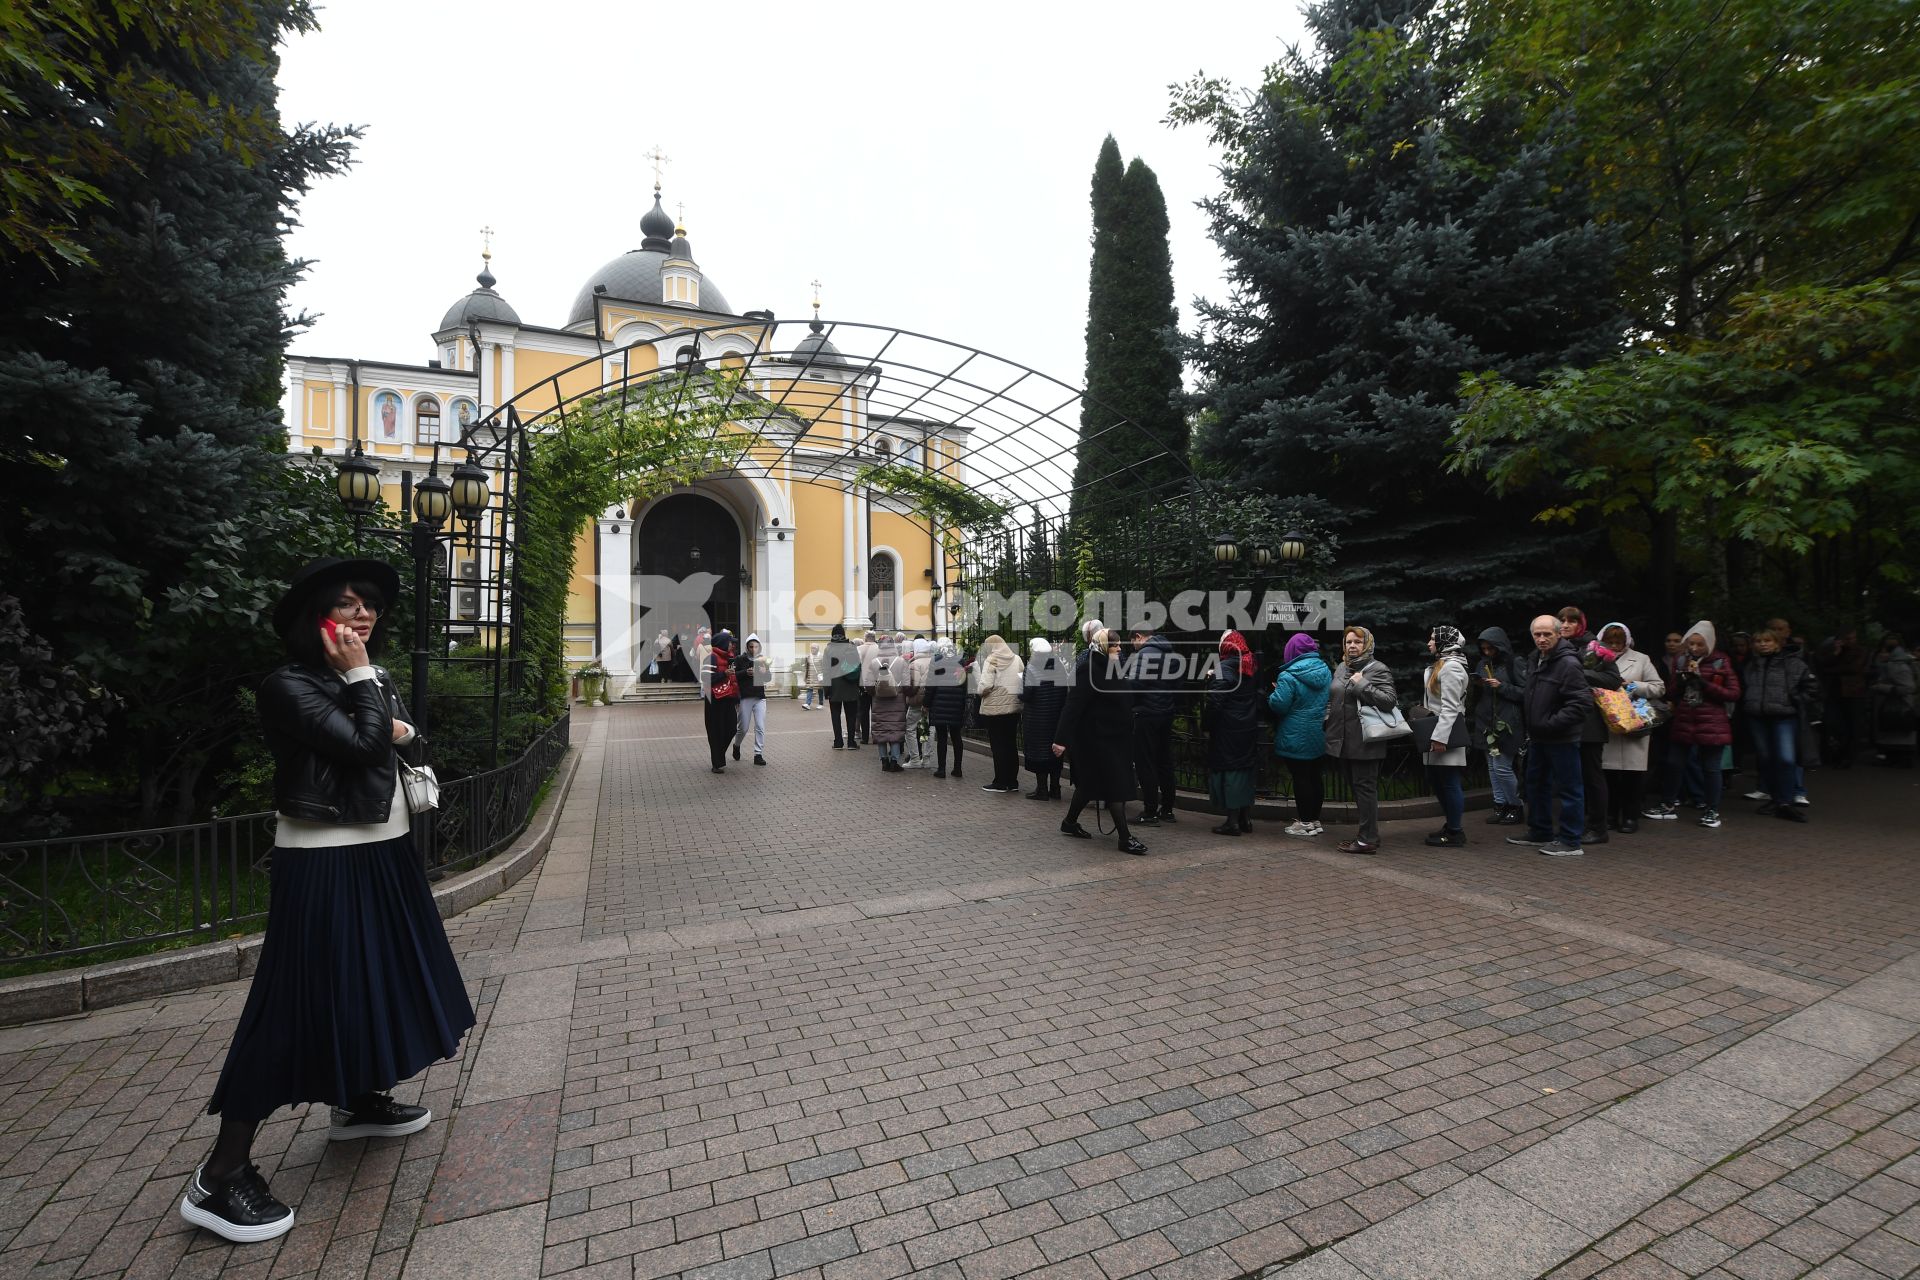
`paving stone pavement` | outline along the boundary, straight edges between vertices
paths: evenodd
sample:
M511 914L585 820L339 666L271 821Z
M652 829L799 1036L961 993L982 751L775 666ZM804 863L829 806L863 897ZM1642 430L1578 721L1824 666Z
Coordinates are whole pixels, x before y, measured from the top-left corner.
M1720 831L1657 823L1575 861L1537 858L1475 824L1466 850L1424 849L1424 823L1389 823L1385 857L1350 860L1268 825L1246 840L1210 836L1199 814L1150 832L1147 859L1053 834L1061 808L918 772L883 776L872 753L831 752L825 714L774 703L767 766L707 772L697 707L611 708L576 714L581 765L539 873L448 924L480 1018L461 1053L396 1091L435 1107L437 1123L404 1141L327 1144L320 1110L286 1111L263 1128L256 1157L299 1221L281 1242L235 1247L185 1226L173 1209L215 1126L202 1113L244 994L239 983L0 1033L0 1276L724 1277L1279 1276L1899 1276L1919 1268L1920 876L1914 875L1911 774L1818 774L1807 828L1733 812Z

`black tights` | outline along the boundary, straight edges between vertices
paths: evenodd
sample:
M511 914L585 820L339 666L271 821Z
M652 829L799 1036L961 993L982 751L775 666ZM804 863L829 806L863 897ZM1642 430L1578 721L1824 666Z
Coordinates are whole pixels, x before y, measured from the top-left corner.
M1119 843L1123 846L1130 840L1130 830L1124 802L1110 802L1106 804L1106 812L1113 822ZM1062 826L1076 824L1087 805L1095 799L1077 786L1073 793L1070 806Z
M953 772L956 777L962 774L962 758L961 731L958 726L934 725L935 735L936 765L938 770L945 771L949 744L951 743L954 760Z

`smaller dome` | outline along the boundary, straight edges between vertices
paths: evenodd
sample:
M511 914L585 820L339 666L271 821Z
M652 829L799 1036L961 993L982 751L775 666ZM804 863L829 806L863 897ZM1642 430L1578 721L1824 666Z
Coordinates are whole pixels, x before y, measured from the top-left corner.
M667 214L662 206L660 191L655 189L653 207L640 220L640 228L643 234L643 248L666 252L671 248L671 240L676 230L676 225L672 217Z
M824 336L824 323L816 319L810 323L810 333L797 344L793 352L785 358L785 362L794 365L807 365L848 369L856 367L854 363L846 358L831 341Z
M522 323L517 313L494 288L497 280L490 270L490 264L483 263L483 268L476 278L479 287L464 298L457 301L446 312L438 331L464 327L471 322L486 321L516 324Z
M690 245L683 228L677 228L676 233L671 243L670 258L679 260L694 261Z

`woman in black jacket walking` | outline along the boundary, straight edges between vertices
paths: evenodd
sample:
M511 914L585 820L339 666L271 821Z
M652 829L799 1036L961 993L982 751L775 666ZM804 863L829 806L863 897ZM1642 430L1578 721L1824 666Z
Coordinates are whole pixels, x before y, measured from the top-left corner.
M1063 834L1078 838L1092 837L1077 821L1089 802L1102 801L1115 825L1120 851L1143 856L1148 848L1130 833L1125 804L1137 797L1132 756L1134 734L1132 697L1119 658L1119 633L1102 628L1093 635L1089 647L1076 661L1073 681L1051 746L1056 757L1069 758L1075 774L1071 806L1060 827Z
M1035 775L1034 790L1026 794L1029 799L1060 799L1063 763L1051 750L1071 678L1071 670L1061 666L1050 642L1042 637L1030 640L1030 657L1023 676L1023 740L1025 764Z
M208 1110L222 1118L215 1147L192 1177L179 1209L185 1219L239 1244L276 1238L293 1227L293 1211L275 1198L249 1156L257 1125L280 1106L319 1102L332 1105L330 1140L417 1133L433 1118L427 1109L396 1102L385 1090L454 1053L475 1018L413 842L395 748L416 741L385 672L371 663L383 637L380 626L399 591L398 576L383 562L325 557L301 568L273 613L291 662L268 677L257 695L264 733L275 762L276 839L271 855L271 903L258 967Z

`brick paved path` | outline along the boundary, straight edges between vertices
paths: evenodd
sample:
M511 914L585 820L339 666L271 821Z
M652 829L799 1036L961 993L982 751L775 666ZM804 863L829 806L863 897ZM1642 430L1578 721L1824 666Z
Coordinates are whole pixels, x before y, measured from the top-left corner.
M1815 824L1802 828L1734 811L1721 831L1661 823L1574 861L1510 850L1474 820L1466 850L1420 847L1428 822L1388 824L1386 857L1361 861L1264 829L1246 840L1211 836L1199 814L1155 832L1145 860L1053 833L1061 808L918 773L881 775L872 754L831 752L825 715L775 703L767 767L707 773L697 707L607 708L576 721L583 757L545 865L510 892L449 923L481 1017L461 1056L400 1089L442 1118L405 1141L327 1144L320 1112L286 1112L263 1128L257 1158L300 1223L282 1242L237 1248L185 1227L173 1208L215 1125L201 1114L245 990L237 985L0 1033L0 1276L740 1276L1238 1276L1270 1269L1289 1280L1455 1276L1904 1276L1918 1264L1920 884L1913 856L1911 774L1817 774Z

